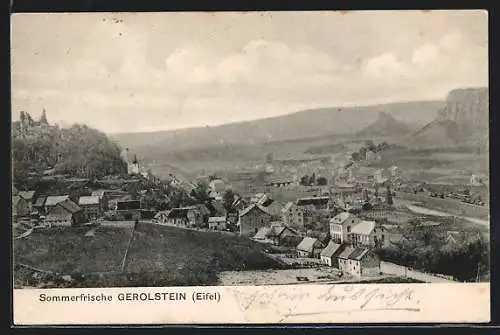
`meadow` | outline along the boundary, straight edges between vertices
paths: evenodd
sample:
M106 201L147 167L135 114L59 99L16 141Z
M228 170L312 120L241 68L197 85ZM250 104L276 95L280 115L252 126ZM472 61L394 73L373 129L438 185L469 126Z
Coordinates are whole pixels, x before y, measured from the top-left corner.
M27 238L14 241L15 265L23 264L47 271L55 272L53 276L44 276L44 281L50 281L48 287L137 287L215 285L219 282L218 274L222 271L234 271L280 269L284 266L264 255L263 246L246 238L219 232L204 232L163 226L142 222L136 225L128 250L126 259L124 256L131 232L131 228L99 227L94 237L85 237L86 229L70 228L35 233ZM15 272L16 282L25 282L29 272L25 270ZM74 279L69 283L62 283L55 277L70 274ZM121 273L122 259L125 259L124 267Z

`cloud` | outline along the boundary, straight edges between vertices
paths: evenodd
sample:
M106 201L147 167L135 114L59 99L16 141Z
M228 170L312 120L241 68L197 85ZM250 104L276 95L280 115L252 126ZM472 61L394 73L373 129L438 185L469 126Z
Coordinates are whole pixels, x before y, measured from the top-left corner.
M404 76L408 75L409 71L408 65L401 61L392 53L386 53L379 55L372 58L367 61L364 67L365 74L371 77L380 78L390 78L400 76Z
M337 69L337 65L332 57L326 53L315 50L309 47L303 47L291 48L283 43L275 41L268 41L260 39L251 41L244 46L241 51L220 57L194 48L185 48L176 50L168 56L165 62L167 70L178 78L194 84L218 84L227 85L241 83L266 87L284 87L294 83L298 77L303 82L313 83L315 81L320 81Z

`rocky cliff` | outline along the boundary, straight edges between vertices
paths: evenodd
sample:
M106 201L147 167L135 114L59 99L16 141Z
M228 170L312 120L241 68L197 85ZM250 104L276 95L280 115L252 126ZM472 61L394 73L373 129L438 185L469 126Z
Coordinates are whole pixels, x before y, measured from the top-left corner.
M482 128L487 127L488 123L489 92L488 88L468 88L466 89L457 89L450 92L448 96L445 108L438 112L438 119L452 121L456 123L461 131L471 130L471 128Z
M420 146L433 146L468 145L487 147L488 140L489 108L489 92L488 88L468 88L464 89L457 89L450 92L447 99L445 107L439 110L437 118L416 132L412 135L413 141Z

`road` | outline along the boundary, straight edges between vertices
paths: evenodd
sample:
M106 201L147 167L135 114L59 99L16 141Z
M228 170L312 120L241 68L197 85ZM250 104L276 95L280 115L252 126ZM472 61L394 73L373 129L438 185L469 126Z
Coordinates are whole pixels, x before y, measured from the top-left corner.
M468 216L460 215L453 213L441 210L437 210L428 208L423 204L419 201L414 201L419 203L418 206L412 205L407 204L406 207L411 211L415 213L434 216L453 216L467 221L472 223L484 226L489 228L490 224L489 220L485 220ZM445 200L443 199L438 199L429 197L430 199L435 200ZM475 206L476 207L481 208L482 211L486 208L479 206ZM466 205L474 206L472 205L468 204ZM424 195L420 197L425 197Z

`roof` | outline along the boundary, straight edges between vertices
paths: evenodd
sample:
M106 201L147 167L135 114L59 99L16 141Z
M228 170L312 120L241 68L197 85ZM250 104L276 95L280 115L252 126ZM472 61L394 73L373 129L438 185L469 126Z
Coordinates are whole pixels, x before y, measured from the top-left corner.
M357 186L354 184L348 183L341 181L337 181L334 186L338 188L354 188Z
M314 248L314 247L318 247L319 241L317 238L307 237L305 237L299 244L297 247L297 249L303 251L312 252Z
M261 210L263 212L268 215L270 215L266 208L259 204L252 204L246 208L239 213L239 215L240 217L245 215L251 211L252 209L257 208Z
M351 233L356 234L364 235L368 235L372 233L376 225L376 221L369 221L363 220L353 227L351 229Z
M140 209L140 201L138 200L126 200L124 201L117 201L117 210L125 210Z
M282 207L282 204L278 202L274 201L271 204L266 207L268 213L272 215L279 216L280 216Z
M54 206L61 202L66 200L70 198L69 197L68 195L65 195L61 196L47 196L45 203L45 206Z
M294 203L290 201L291 202L289 202L286 204L285 205L281 210L282 213L283 211L283 213L287 211L291 208L293 207Z
M80 211L82 209L78 205L69 199L67 199L63 201L58 203L57 205L58 205L65 209L69 212L72 213L76 213Z
M262 227L262 228L257 231L257 232L253 237L253 239L257 239L262 240L267 239L270 229L270 227Z
M93 196L99 196L97 197L102 198L104 194L107 191L105 190L95 190L97 191L92 191L91 194Z
M330 223L342 224L345 221L349 218L352 214L348 212L342 212L333 217L330 221Z
M215 179L210 182L209 185L212 190L216 192L221 192L225 190L226 188L226 182L220 179Z
M306 198L301 198L297 199L296 204L300 206L308 205L313 204L327 204L330 200L330 198L328 197L304 197Z
M46 204L45 203L47 197L45 196L41 196L37 198L34 204L35 207L42 207Z
M347 259L349 258L350 254L354 252L355 248L351 246L347 246L338 256L338 258Z
M209 223L212 222L224 222L226 221L226 217L222 216L223 217L209 217L208 221Z
M34 196L35 192L36 191L19 191L18 194L21 197L26 200L32 200Z
M12 206L16 206L20 200L22 198L19 196L12 196Z
M271 225L268 235L270 237L279 237L284 231L287 227L283 225L279 224L273 224L275 225Z
M357 248L347 257L350 259L357 260L361 260L369 251L369 249L367 248Z
M91 196L80 196L78 204L81 205L91 205L95 204L98 205L99 203L99 196L95 195Z
M341 245L333 242L334 241L330 241L326 247L327 248L323 249L320 255L323 256L327 257L331 257L341 250Z

